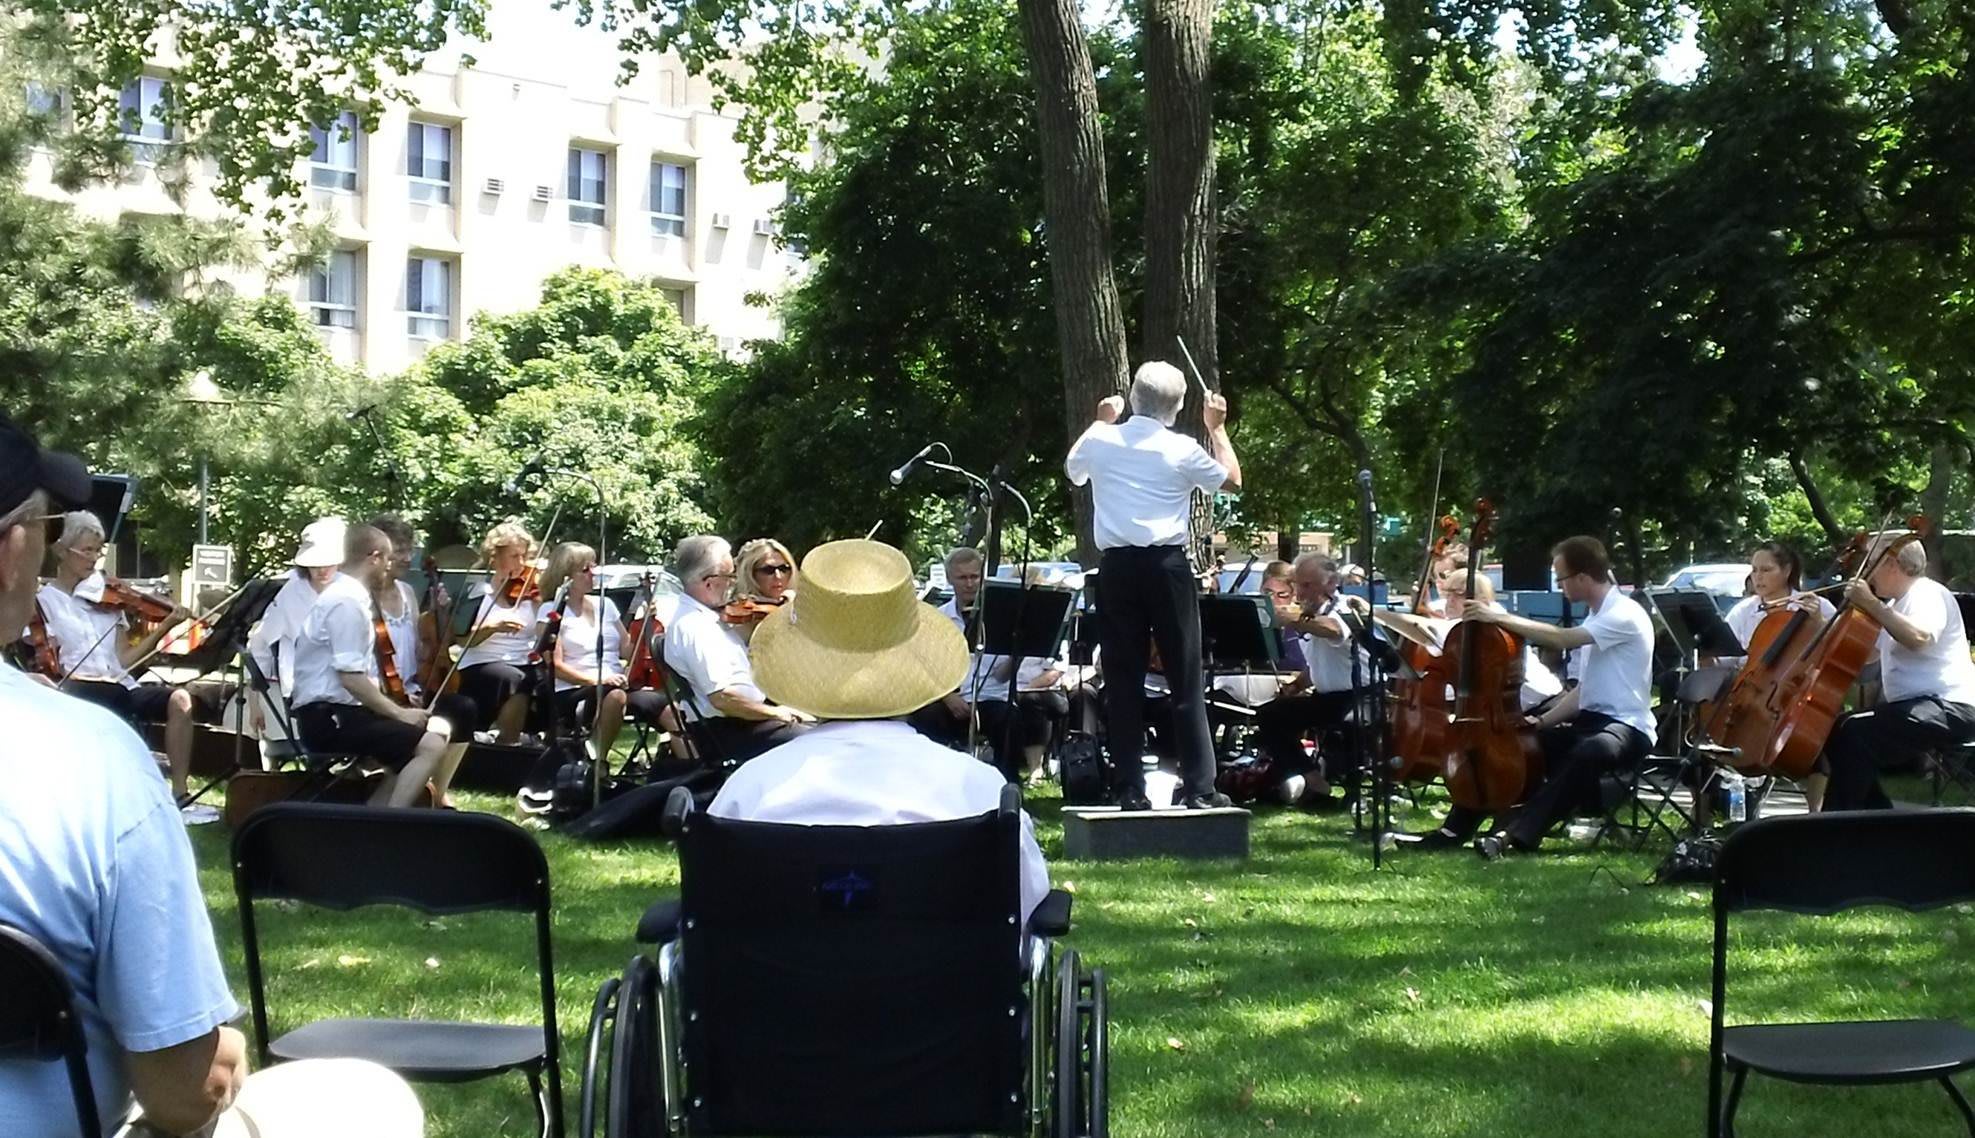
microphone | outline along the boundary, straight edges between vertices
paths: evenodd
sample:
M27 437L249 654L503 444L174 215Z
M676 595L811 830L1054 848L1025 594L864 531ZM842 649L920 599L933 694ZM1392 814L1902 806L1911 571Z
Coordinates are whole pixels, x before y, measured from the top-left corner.
M1360 469L1357 474L1357 481L1363 496L1366 508L1370 513L1376 514L1375 501L1373 495L1373 472L1369 469Z
M913 468L923 460L938 447L939 443L933 443L924 447L899 467L889 473L889 483L894 486L900 485Z
M380 404L372 404L346 412L345 417L346 422L352 422L370 415L379 408Z
M539 470L533 462L525 464L504 482L502 488L504 493L511 497L519 495L522 491L524 482L537 475Z

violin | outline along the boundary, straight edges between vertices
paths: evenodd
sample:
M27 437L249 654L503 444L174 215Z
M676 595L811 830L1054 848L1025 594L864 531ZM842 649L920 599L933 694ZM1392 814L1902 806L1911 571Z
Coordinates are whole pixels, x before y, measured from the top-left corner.
M106 578L101 598L93 602L99 609L120 611L135 619L150 623L162 622L178 611L177 606L165 598L141 591L118 578Z
M724 623L745 626L754 626L788 602L788 598L772 599L761 597L746 597L727 603L721 610L721 618Z
M374 609L373 626L375 641L374 647L380 678L380 686L386 696L399 705L409 707L411 703L410 697L396 665L395 651L388 626L381 612Z
M1795 606L1777 609L1766 616L1750 639L1748 659L1725 696L1704 710L1707 740L1728 753L1731 764L1739 770L1801 779L1812 772L1853 684L1876 649L1881 627L1877 620L1846 601L1830 621L1813 630L1815 615ZM1884 559L1928 535L1932 522L1917 514L1907 519L1909 531L1875 546L1873 535L1860 535L1839 551L1838 563L1852 580L1865 580Z
M48 631L43 611L37 601L28 625L28 633L23 642L31 652L31 659L22 663L33 673L59 680L63 677L63 672L56 644Z
M625 668L627 688L631 690L663 690L668 676L657 651L658 640L664 635L664 624L656 617L654 601L655 576L647 571L641 578L640 595L643 601L638 617L629 624L626 629L631 645Z
M520 574L506 579L495 594L497 607L513 607L524 601L540 601L540 583L541 566L531 562Z
M1495 624L1464 620L1451 629L1442 654L1457 660L1451 749L1447 753L1445 779L1456 805L1493 814L1518 803L1540 774L1542 761L1533 730L1526 724L1520 708L1520 693L1524 678L1524 640ZM1473 598L1481 550L1491 535L1495 507L1485 499L1477 502L1469 540L1470 556L1467 568L1467 596Z
M1436 655L1424 646L1402 636L1397 647L1402 660L1418 677L1394 679L1388 722L1393 751L1389 761L1395 782L1423 782L1442 775L1451 742L1451 718L1446 694L1452 681L1453 655L1445 650ZM1414 593L1413 615L1426 614L1426 586L1433 565L1441 561L1450 545L1458 540L1460 520L1448 514L1439 520L1440 534L1427 549Z

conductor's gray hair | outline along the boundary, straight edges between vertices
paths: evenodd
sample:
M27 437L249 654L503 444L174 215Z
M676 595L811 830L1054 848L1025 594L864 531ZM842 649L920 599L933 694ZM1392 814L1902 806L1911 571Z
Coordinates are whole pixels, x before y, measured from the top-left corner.
M713 535L695 535L683 539L675 549L673 560L675 572L681 582L689 586L715 570L719 562L730 555L731 547L726 539Z
M1152 418L1167 426L1174 422L1182 405L1186 392L1185 378L1179 370L1170 364L1160 361L1151 361L1139 366L1128 394L1132 413Z
M1924 546L1918 541L1913 541L1902 546L1895 555L1897 563L1902 572L1911 577L1919 577L1925 574L1928 562Z

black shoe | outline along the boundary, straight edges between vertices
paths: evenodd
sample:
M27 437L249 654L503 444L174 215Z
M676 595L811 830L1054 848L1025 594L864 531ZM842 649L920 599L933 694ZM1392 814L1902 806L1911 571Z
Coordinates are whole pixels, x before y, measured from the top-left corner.
M1186 809L1215 809L1231 807L1233 802L1227 795L1217 792L1190 795L1185 798L1183 803Z
M1454 848L1466 844L1469 839L1444 828L1424 833L1403 835L1399 840L1416 848L1429 850Z
M1119 795L1118 806L1121 811L1134 812L1149 811L1151 807L1150 800L1143 791L1127 791Z

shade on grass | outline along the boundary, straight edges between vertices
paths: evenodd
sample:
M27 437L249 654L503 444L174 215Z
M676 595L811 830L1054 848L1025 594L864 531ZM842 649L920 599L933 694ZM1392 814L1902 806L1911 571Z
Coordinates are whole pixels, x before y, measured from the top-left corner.
M1484 864L1468 852L1396 854L1378 874L1344 818L1259 813L1248 863L1063 862L1055 801L1034 805L1054 880L1077 893L1074 945L1111 975L1114 1131L1125 1138L1287 1134L1377 1136L1654 1136L1701 1133L1704 1116L1710 918L1703 888L1640 886L1654 856L1575 852ZM341 913L271 912L264 925L277 1030L322 1015L411 1014L528 1022L536 1007L527 919L493 915L429 921L392 909ZM1960 910L1917 917L1875 910L1817 922L1763 915L1748 919L1731 963L1730 1020L1952 1015L1975 1020L1975 915ZM659 843L583 845L544 833L555 893L555 943L572 1128L581 1040L594 990L636 951L629 933L649 898L676 885L676 859ZM1959 1122L1939 1088L1800 1088L1756 1082L1742 1114L1744 1134L1847 1137L1957 1134ZM420 1087L432 1136L531 1135L534 1117L518 1075L467 1087ZM245 996L224 830L194 831L204 885L230 973ZM469 797L467 806L506 812L504 801Z

